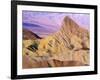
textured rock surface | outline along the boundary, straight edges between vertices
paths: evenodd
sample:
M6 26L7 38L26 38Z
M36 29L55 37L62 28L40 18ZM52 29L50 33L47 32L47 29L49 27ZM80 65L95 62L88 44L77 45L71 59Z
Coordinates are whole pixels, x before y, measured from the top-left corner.
M38 38L35 34L35 38L34 39L32 34L29 34L28 37L26 37L23 41L23 68L32 68L36 67L34 68L45 67L56 67L73 66L80 66L89 65L89 49L90 47L89 42L90 44L89 35L89 31L82 28L77 25L79 24L76 24L73 20L68 17L65 17L63 21L62 26L59 31L54 33L55 34L49 35L49 36L42 39ZM26 34L27 36L27 31L26 30Z

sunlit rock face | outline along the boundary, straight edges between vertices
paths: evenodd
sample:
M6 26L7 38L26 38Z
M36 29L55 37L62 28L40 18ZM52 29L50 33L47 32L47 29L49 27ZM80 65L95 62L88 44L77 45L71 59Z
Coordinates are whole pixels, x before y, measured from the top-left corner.
M62 24L58 31L56 31L56 32L49 35L43 38L41 38L37 36L32 34L28 34L28 39L23 39L23 68L33 68L50 67L63 67L67 66L65 67L72 66L85 66L89 65L89 56L90 42L89 31L81 27L73 20L70 17L66 16L65 16L63 20ZM27 32L26 34L22 34L27 36ZM32 32L31 30L30 32ZM34 39L33 37L34 35Z

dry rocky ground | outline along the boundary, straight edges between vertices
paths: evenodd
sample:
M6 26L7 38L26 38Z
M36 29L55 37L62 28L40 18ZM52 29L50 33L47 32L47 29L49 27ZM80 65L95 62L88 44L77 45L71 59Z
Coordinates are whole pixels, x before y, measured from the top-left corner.
M76 66L85 66L89 65L89 53L90 45L89 31L81 27L74 21L68 17L66 16L63 21L62 26L59 31L52 34L47 37L43 38L41 38L35 34L25 29L23 31L23 53L22 55L23 59L23 63L22 65L24 69L29 68L34 68L51 67L59 67Z

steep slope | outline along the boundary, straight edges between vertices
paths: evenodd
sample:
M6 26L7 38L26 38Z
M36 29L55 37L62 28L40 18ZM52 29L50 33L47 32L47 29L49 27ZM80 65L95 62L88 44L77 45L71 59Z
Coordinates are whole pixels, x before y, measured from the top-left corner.
M23 27L23 38L24 40L33 39L41 39L39 36L32 32L27 29L24 29Z
M73 20L68 17L65 17L61 28L60 31L57 32L54 36L55 39L61 41L63 41L66 46L67 47L71 48L72 47L71 43L72 45L73 43L73 47L77 49L77 48L81 48L86 47L84 48L89 48L89 34L88 30L86 30L81 27L78 27L80 26L73 21Z
M55 40L55 44L54 44L56 49L57 49L56 53L58 54L55 56L55 59L64 60L72 60L82 62L84 64L89 64L89 50L90 46L89 37L89 31L84 29L81 27L70 18L69 17L65 17L61 28L58 32L53 35L53 37ZM61 56L62 54L62 58Z

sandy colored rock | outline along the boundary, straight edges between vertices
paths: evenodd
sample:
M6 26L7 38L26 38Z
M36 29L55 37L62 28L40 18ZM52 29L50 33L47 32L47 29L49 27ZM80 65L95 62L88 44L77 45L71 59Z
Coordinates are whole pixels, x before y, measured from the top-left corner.
M42 39L37 37L36 35L29 37L28 35L28 38L26 33L24 34L26 35L24 40L23 41L23 68L34 68L38 67L36 68L43 67L59 67L76 66L84 66L89 65L90 55L89 51L90 47L90 42L89 31L81 27L74 21L70 18L69 17L65 17L63 21L62 26L58 31L51 35L46 36L48 37L42 38ZM27 34L29 32L27 32L26 30ZM28 34L29 36L30 34L30 33ZM34 40L33 38L34 36Z

